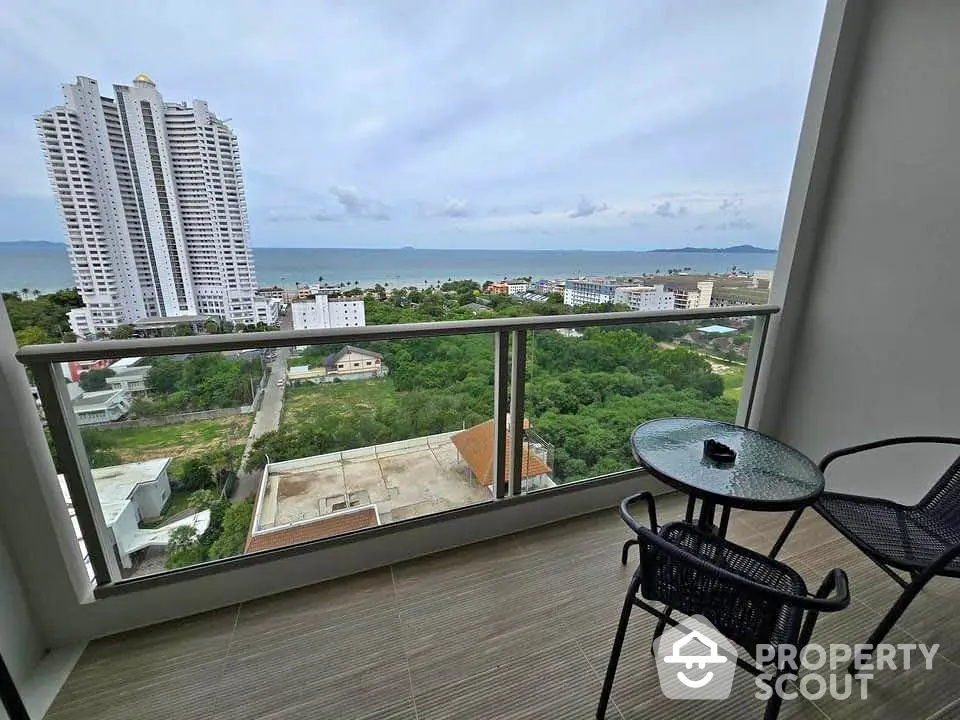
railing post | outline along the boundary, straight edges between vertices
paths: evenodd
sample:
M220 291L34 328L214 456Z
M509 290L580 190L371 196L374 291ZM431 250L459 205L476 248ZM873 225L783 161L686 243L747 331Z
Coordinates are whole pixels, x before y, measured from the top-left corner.
M58 461L68 489L75 516L79 525L97 585L106 585L120 579L119 566L114 552L111 534L106 527L83 442L68 393L66 382L57 363L36 363L30 365L56 451Z
M509 477L510 483L510 494L515 496L522 495L522 473L524 429L525 376L526 358L526 330L516 330L513 334L511 361L510 431L509 429L510 467Z
M492 478L495 498L500 499L506 497L506 459L507 423L509 375L509 331L501 330L494 335L494 410Z
M737 424L749 428L757 386L770 320L770 315L755 316L755 325L747 365L744 372L745 385L743 387L746 397L741 399L740 407L738 409Z

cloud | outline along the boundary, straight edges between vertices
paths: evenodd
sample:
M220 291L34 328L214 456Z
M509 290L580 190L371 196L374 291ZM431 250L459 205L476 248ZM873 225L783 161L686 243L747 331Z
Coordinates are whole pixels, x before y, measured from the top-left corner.
M379 200L362 196L355 187L334 185L329 188L330 192L342 206L347 216L382 221L390 219L387 205Z
M695 226L694 230L697 231L701 231L705 230L707 226L703 224L698 224L700 225Z
M670 201L666 201L659 204L654 204L654 214L663 217L671 218L682 217L686 215L688 211L687 207L684 205L680 205L675 209Z
M567 213L569 218L581 218L604 212L607 208L606 203L595 203L591 201L585 196L581 196L580 200L576 208Z
M731 211L735 214L739 214L743 204L743 199L738 197L731 199L724 199L720 204L718 209L721 213L725 213Z
M271 209L266 214L265 219L271 223L291 223L308 221L325 222L334 222L343 219L343 216L335 216L322 209L318 211L294 210L281 210Z
M437 214L454 218L460 218L469 217L472 213L466 201L458 198L448 197L443 206Z
M754 223L742 217L738 217L715 226L717 230L749 230L755 227Z
M452 222L438 221L438 214L463 215L464 208L443 198L467 199L468 216L457 220L469 233L472 248L582 248L584 224L600 227L592 248L677 244L697 222L713 226L731 220L737 201L764 232L774 233L782 214L823 14L824 0L795 0L783 3L682 4L666 14L651 3L616 3L600 14L589 3L517 3L512 0L423 0L419 3L240 3L233 14L201 2L128 3L119 14L107 0L90 0L83 8L41 13L30 2L6 3L0 29L0 159L0 240L63 238L32 116L63 102L61 87L79 71L96 78L104 96L142 70L149 73L167 102L203 98L238 136L253 242L281 247L310 246L324 241L316 225L338 220L338 241L354 247L448 247ZM553 228L553 238L516 243L516 227ZM668 201L676 217L687 207L686 221L669 222L654 215L650 203ZM630 222L646 218L652 231L633 232ZM278 116L307 119L278 127ZM150 33L128 33L129 27L151 27ZM178 52L169 52L170 37L178 38ZM750 163L743 162L743 147L750 147Z

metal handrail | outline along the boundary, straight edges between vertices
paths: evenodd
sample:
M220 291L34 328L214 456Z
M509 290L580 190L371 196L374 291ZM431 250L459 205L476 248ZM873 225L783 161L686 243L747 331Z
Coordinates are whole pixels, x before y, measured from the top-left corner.
M615 312L431 322L317 330L279 331L196 336L117 340L25 346L16 353L17 360L27 365L97 359L225 351L358 341L391 340L454 335L493 333L504 331L533 330L640 324L744 316L771 316L781 309L776 305L743 305L718 308L704 308L685 310Z

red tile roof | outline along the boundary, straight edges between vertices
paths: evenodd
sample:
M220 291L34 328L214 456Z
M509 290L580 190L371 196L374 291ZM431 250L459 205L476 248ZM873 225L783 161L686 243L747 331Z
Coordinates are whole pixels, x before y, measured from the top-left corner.
M485 485L492 484L494 445L494 436L493 419L452 435L451 440L470 467L476 478ZM551 468L530 451L527 443L523 443L521 478L551 473ZM509 464L511 443L508 435L505 452L505 462ZM529 427L529 422L524 419L524 428Z
M263 550L283 547L300 543L340 535L345 533L378 525L377 515L374 506L368 505L351 511L324 517L275 530L266 530L248 537L244 553L251 553Z

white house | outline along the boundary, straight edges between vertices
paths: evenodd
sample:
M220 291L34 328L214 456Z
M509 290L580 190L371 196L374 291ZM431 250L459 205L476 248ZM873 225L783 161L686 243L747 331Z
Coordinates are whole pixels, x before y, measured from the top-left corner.
M72 392L72 405L77 418L78 425L86 425L116 421L120 419L130 411L130 401L129 396L123 389L112 389L90 392Z
M312 299L299 301L291 304L292 319L294 330L339 328L346 327L360 327L365 326L365 310L363 300L331 299L326 295L317 295Z
M148 377L152 366L136 366L116 367L116 364L109 368L115 372L113 376L106 378L109 389L123 391L131 395L141 394L146 392L148 388Z
M311 368L307 365L289 367L287 375L287 381L307 381L315 383L369 379L386 376L388 372L387 366L383 364L383 357L378 353L348 345L337 352L325 357L322 367Z
M142 519L156 517L161 514L171 495L171 490L168 472L170 458L161 458L91 470L105 524L111 536L120 564L125 568L132 567L131 554L151 546L167 546L173 529L185 525L193 526L199 535L208 528L210 517L208 510L155 529L140 529ZM62 492L70 513L73 517L72 503L62 474L59 478Z

